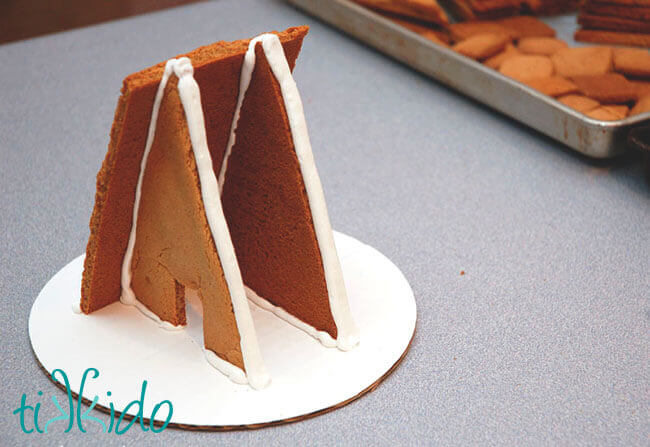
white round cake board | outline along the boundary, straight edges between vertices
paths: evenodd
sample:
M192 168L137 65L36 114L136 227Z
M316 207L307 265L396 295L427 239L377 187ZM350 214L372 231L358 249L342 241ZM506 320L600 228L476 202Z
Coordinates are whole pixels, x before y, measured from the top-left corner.
M91 400L98 395L98 406L110 408L110 403L119 412L140 396L143 380L147 381L143 415L148 419L154 406L165 399L173 403L172 424L199 426L203 428L264 424L301 417L349 402L367 391L398 363L408 348L415 329L416 306L412 290L400 270L387 258L375 249L341 233L335 233L335 240L341 262L352 314L360 330L361 340L357 347L347 352L322 346L317 340L272 314L250 304L261 352L272 380L267 388L260 390L233 383L208 363L203 354L202 318L197 297L188 296L188 326L182 331L166 331L132 307L117 302L89 315L73 313L72 304L80 300L80 285L84 256L79 256L54 275L39 294L32 308L29 321L29 333L34 352L45 370L63 369L69 379L71 391L78 395L83 372L91 366L99 370L98 378L88 377L82 397ZM163 422L167 415L167 406L162 406L154 420ZM126 414L136 414L138 409L135 404Z

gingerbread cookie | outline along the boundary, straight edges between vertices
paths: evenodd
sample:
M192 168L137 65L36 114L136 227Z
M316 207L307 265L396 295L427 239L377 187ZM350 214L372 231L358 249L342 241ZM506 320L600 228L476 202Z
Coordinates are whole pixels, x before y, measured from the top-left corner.
M504 61L514 56L522 55L521 53L512 43L508 43L502 52L498 53L498 54L487 59L484 63L487 66L493 69L498 70Z
M554 29L534 16L521 15L523 16L517 16L509 17L498 20L498 24L511 30L521 37L555 37L556 33Z
M620 45L624 45L644 47L650 47L650 33L637 33L599 30L581 29L575 32L574 39L578 41L596 43L604 43Z
M529 54L545 55L549 56L564 48L568 47L567 43L562 40L550 37L527 37L519 40L517 47L522 53Z
M567 77L597 75L606 73L610 71L612 67L612 49L608 47L577 47L575 48L564 48L554 53L551 57L556 73L561 76Z
M553 65L550 59L546 56L532 55L521 55L510 58L503 62L499 70L503 74L521 82L525 82L532 79L550 77L553 73Z
M452 46L452 49L457 52L473 59L482 60L490 57L498 53L503 50L506 44L510 42L509 37L503 34L488 34L475 35Z
M510 16L518 12L519 8L519 0L449 0L448 5L453 9L454 13L467 21L471 21L489 19L493 19L501 17Z
M644 49L620 48L615 49L613 54L614 68L617 71L626 75L641 77L650 77L650 52Z
M636 88L623 76L617 73L609 73L605 74L592 76L577 76L572 79L582 94L606 104L618 104L633 101L638 97Z
M565 78L558 76L552 76L548 77L531 79L525 82L529 86L549 96L555 97L577 92L578 88L576 84Z
M591 98L582 95L572 94L566 95L558 98L557 97L558 101L580 112L585 113L590 111L600 106L599 102Z
M451 24L448 29L451 36L455 42L459 42L473 36L481 34L505 34L512 40L517 40L520 36L519 32L508 28L496 22L480 21L475 21L473 22L463 22Z
M629 112L629 108L624 105L609 105L605 106L600 106L584 114L594 119L606 121L613 121L620 120L626 118Z

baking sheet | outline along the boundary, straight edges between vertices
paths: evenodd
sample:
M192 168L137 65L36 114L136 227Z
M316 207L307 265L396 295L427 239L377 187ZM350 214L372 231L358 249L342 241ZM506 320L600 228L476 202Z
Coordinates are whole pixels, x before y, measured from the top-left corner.
M596 158L612 158L627 150L627 134L633 128L650 120L650 113L643 114L618 121L606 121L594 120L527 86L502 75L480 63L460 55L449 49L438 45L419 35L349 0L287 0L291 3L404 63L457 90L527 125L588 156ZM572 36L576 27L575 13L543 19L556 29L559 37L566 40L571 45L576 45Z

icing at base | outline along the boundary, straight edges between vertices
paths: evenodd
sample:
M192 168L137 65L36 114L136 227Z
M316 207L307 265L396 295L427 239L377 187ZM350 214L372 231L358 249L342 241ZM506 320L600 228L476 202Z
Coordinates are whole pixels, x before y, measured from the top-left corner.
M155 323L161 328L165 330L172 331L178 331L183 329L186 327L184 325L180 325L176 326L167 321L164 321L158 317L155 313L146 307L141 301L135 300L136 301L122 304L133 306L137 309L145 316L151 320ZM83 314L80 306L80 302L74 301L71 306L73 313L78 314Z
M249 384L249 382L245 372L236 366L220 358L212 351L204 348L204 354L207 361L210 365L226 376L233 382L239 384Z
M78 314L82 314L81 306L80 305L80 301L76 301L71 304L71 305L73 313Z
M332 230L326 206L324 194L313 156L300 95L294 80L279 37L274 34L263 34L251 40L242 65L238 98L230 134L219 177L219 187L223 190L230 155L236 142L236 130L245 95L250 84L256 63L255 46L260 43L272 72L279 85L289 123L295 152L300 166L321 257L332 317L337 328L337 339L335 345L342 350L349 350L359 343L359 331L351 315L339 259L334 243ZM300 322L300 327L292 321L300 321L282 309L283 316L274 311L279 316L313 335L314 328L306 329L307 324ZM316 336L321 342L323 337Z
M174 325L167 321L162 320L161 318L148 308L141 302L136 299L130 303L124 303L124 304L133 306L141 312L145 316L151 320L155 323L161 328L165 330L172 331L178 331L184 329L185 325Z
M264 310L272 313L297 328L305 332L319 341L323 345L330 348L337 347L338 343L330 334L324 331L320 331L289 313L281 307L276 306L267 300L261 297L254 291L245 285L247 298L256 305Z

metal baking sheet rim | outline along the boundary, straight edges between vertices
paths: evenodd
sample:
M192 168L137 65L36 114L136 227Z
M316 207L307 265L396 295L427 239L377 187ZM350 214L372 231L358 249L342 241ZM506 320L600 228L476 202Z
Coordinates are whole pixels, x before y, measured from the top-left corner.
M288 0L288 2L323 20L381 51L456 90L588 156L596 158L612 158L626 151L626 140L628 131L637 125L650 121L650 114L646 113L617 121L601 121L592 119L537 91L477 62L436 44L349 0Z

